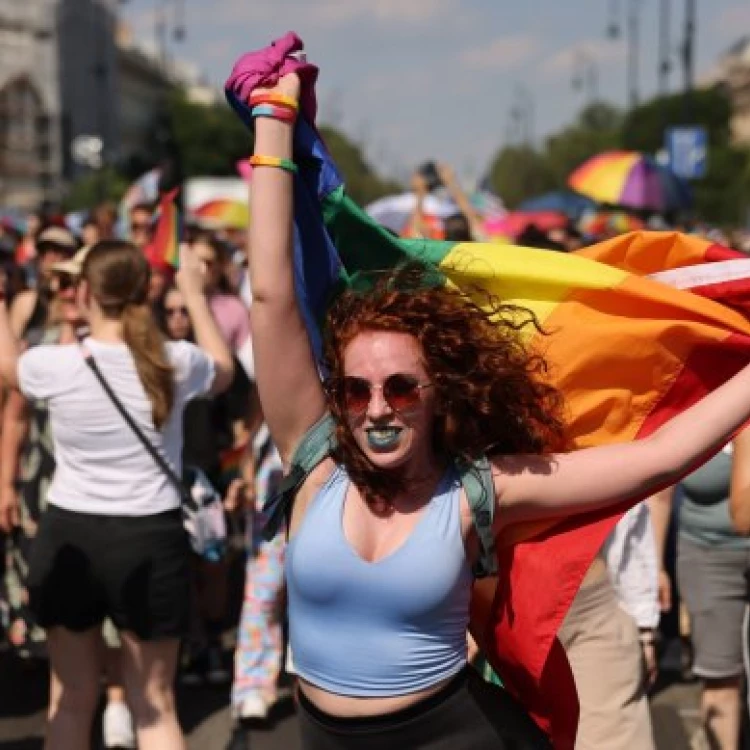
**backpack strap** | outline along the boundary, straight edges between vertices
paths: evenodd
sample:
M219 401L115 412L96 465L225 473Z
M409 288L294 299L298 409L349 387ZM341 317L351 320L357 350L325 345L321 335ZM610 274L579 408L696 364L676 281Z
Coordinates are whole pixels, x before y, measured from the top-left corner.
M480 557L473 567L473 573L476 579L497 574L497 562L494 539L492 529L495 505L495 492L491 466L487 458L483 457L471 463L457 462L456 466L471 510L474 524L480 543Z
M293 454L289 471L282 480L277 493L267 500L263 509L268 518L262 533L264 539L269 542L278 532L284 521L289 519L296 494L308 476L335 448L335 421L328 411L305 435Z

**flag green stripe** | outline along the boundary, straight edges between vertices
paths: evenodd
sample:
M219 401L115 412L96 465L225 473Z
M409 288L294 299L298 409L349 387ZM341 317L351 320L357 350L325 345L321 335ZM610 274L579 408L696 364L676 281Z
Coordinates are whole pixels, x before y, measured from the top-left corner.
M345 268L344 280L356 273L384 270L409 260L417 260L437 267L457 243L432 240L409 240L398 238L377 223L346 195L343 186L326 196L322 203L322 211L325 223Z

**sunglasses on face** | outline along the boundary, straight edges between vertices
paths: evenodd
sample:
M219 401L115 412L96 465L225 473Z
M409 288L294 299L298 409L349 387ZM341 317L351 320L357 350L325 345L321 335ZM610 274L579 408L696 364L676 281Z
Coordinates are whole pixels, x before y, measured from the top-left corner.
M421 389L432 387L433 383L420 383L418 379L411 375L397 373L387 377L382 385L376 385L363 378L352 376L345 376L342 381L341 390L344 405L348 412L358 414L366 411L370 403L373 390L381 390L384 399L393 411L400 412L411 410L419 405Z
M53 286L55 291L60 292L66 291L76 287L78 282L77 277L66 273L57 273L54 278Z
M152 227L151 223L147 222L138 222L134 223L131 223L130 228L132 232L150 232Z
M184 317L188 317L188 311L186 307L182 306L176 307L166 307L165 310L167 317L173 317L177 315Z

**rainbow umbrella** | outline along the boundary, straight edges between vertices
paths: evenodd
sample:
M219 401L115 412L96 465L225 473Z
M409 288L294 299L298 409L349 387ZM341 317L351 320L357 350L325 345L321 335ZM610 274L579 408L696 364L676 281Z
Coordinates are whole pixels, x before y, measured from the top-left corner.
M248 227L250 219L249 207L247 203L236 200L226 199L214 199L206 202L192 209L191 214L193 219L202 225L210 228L243 229Z
M645 225L642 219L621 211L587 211L580 219L577 226L582 233L593 237L609 236L643 230Z
M600 203L661 212L685 209L692 204L689 186L669 169L659 164L652 158L639 152L612 151L602 153L586 161L569 176L568 183L574 190Z

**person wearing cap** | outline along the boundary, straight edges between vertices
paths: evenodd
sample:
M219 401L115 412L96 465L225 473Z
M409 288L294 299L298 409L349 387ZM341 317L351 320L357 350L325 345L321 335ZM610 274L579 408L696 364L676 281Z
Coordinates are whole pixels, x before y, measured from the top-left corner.
M10 321L13 334L19 339L26 339L30 333L36 335L46 326L49 303L53 295L49 285L54 265L72 258L79 246L75 236L64 227L51 226L41 232L37 238L36 249L37 255L35 260L37 280L36 289L31 289L18 295L11 306L10 313Z

